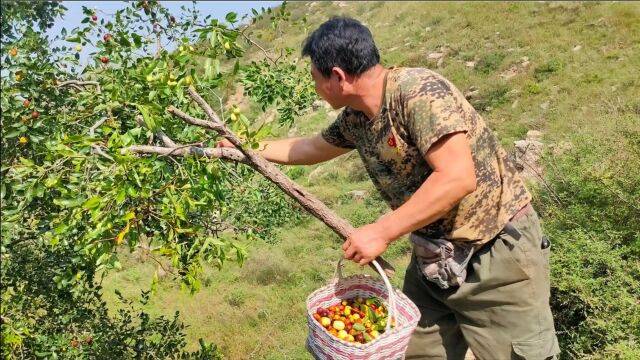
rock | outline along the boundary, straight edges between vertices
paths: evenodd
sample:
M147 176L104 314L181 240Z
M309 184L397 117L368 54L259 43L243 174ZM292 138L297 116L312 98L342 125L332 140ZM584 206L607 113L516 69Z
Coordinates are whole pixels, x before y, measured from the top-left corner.
M476 63L473 61L467 61L466 63L465 61L465 66L473 69L474 68L475 68Z
M367 192L368 191L362 190L352 190L354 191L349 191L347 194L352 198L357 201L362 201L366 198Z
M540 141L542 137L542 132L533 130L527 133L527 139L515 141L514 144L515 148L512 156L520 175L525 179L531 181L538 182L542 179L543 173L543 168L540 162L544 146L544 144Z
M516 76L519 73L517 65L514 65L500 74L501 77L506 80L509 80Z
M425 32L429 32L433 29L430 27L426 27L425 30Z
M580 50L581 50L582 46L581 45L577 45L571 50L575 52L576 52Z
M431 60L438 60L445 56L443 52L434 52L429 54L428 54L427 58Z
M545 102L541 104L540 103L540 107L542 110L546 110L548 109L550 104L549 101L547 101Z

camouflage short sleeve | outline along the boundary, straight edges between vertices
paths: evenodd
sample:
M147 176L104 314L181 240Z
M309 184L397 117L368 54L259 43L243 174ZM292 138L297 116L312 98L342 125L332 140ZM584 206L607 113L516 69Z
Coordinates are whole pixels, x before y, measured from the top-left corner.
M409 96L408 103L408 112L409 116L405 119L405 129L423 156L426 156L427 152L433 144L446 135L462 131L467 132L470 130L469 125L465 120L465 116L463 108L458 102L456 96L448 87L445 83L437 83L438 89L431 89L427 92L418 94L414 97ZM427 85L430 81L431 80L427 80Z
M338 147L350 149L355 149L355 145L353 141L349 139L346 133L346 122L347 118L343 110L336 120L321 132L321 136L322 136L324 140L333 145Z

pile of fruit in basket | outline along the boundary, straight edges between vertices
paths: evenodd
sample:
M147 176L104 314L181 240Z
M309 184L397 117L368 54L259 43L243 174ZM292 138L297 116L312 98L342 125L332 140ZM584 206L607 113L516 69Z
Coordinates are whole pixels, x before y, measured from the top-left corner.
M333 335L342 340L355 343L367 343L373 341L385 331L388 319L388 313L383 303L380 299L374 297L365 299L360 297L344 300L340 303L323 308L319 307L313 315L314 318Z

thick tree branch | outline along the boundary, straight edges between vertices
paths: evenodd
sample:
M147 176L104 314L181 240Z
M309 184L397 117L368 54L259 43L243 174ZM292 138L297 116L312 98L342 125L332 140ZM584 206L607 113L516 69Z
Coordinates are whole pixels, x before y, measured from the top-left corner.
M178 156L182 157L189 156L197 156L211 158L215 158L247 164L246 158L239 150L228 148L206 148L194 146L184 146L172 148L157 146L136 145L121 149L123 155L127 153L144 154L152 154L164 156Z
M296 201L306 210L324 223L344 240L355 230L352 225L340 217L323 203L299 185L291 180L271 163L255 152L243 148L240 139L227 128L212 109L196 91L191 85L188 90L190 95L202 108L210 121L197 119L179 110L172 106L168 108L169 112L190 124L202 127L216 132L230 141L246 158L247 164L264 176ZM392 276L394 272L393 267L379 256L377 260L388 276ZM375 269L373 264L368 265Z

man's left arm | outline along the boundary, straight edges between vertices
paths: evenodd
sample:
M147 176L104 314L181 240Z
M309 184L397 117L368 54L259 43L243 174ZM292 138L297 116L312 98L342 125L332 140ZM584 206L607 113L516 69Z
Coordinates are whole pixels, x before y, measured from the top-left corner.
M350 259L362 265L367 264L383 253L391 242L406 234L419 229L443 217L465 197L476 189L476 181L475 168L469 143L465 132L456 132L443 136L430 147L425 156L427 162L433 171L408 201L394 211L380 219L376 222L359 228L350 235L343 245L346 259Z

